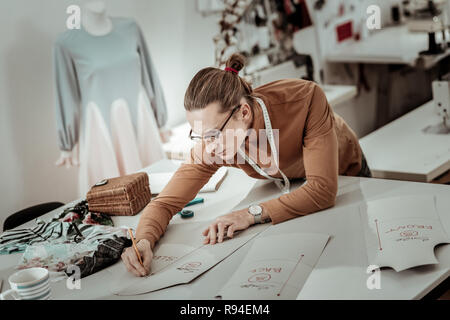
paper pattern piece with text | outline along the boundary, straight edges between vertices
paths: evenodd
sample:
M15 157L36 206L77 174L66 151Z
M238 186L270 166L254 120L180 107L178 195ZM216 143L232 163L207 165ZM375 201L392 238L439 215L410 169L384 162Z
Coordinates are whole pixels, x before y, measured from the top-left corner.
M263 232L254 242L246 257L231 278L217 295L223 299L236 299L240 300L257 298L258 300L295 299L312 271L329 239L329 235L313 233L291 233L276 235L267 235Z
M370 201L360 207L360 213L365 235L369 264L381 267L391 267L398 272L417 266L439 263L434 254L434 247L439 244L450 243L450 240L442 224L436 208L436 196L419 195L417 196L406 196L386 198Z
M180 284L188 283L219 263L228 256L237 250L264 230L269 227L269 224L255 226L235 235L233 239L229 239L221 243L213 245L203 245L203 237L201 232L209 226L212 221L200 223L170 224L167 229L164 235L155 247L151 267L151 273L149 276L140 278L133 275L126 270L122 262L110 269L115 275L115 279L111 284L110 288L112 293L117 295L124 296L143 294Z

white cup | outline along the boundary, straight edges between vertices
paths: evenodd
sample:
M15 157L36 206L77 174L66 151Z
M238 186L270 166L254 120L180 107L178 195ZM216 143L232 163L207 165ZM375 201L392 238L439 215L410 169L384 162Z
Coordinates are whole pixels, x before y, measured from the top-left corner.
M32 268L19 271L10 276L8 280L10 284L11 288L0 295L0 300L7 300L11 298L18 300L45 300L50 299L50 288L49 273L47 269L43 268Z

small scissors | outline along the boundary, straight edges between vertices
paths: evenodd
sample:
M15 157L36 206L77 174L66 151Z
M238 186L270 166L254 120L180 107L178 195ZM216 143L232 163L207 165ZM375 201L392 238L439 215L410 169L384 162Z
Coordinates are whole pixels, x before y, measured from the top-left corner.
M78 228L75 223L71 223L71 228L72 226L75 230L77 234L76 236L75 234L74 241L77 243L79 243L85 239L85 238L82 234Z

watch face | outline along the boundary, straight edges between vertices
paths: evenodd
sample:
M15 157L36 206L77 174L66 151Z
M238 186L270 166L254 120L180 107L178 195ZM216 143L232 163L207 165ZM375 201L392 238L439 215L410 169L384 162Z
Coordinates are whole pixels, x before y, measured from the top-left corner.
M249 212L254 215L257 215L262 213L262 208L260 206L254 205L249 208Z

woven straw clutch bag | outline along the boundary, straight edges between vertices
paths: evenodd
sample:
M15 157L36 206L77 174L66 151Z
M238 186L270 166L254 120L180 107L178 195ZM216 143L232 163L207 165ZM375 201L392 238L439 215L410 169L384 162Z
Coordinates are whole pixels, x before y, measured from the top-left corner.
M121 177L103 180L92 187L86 196L88 204L89 211L94 212L103 213L111 215L128 216L135 215L141 211L151 200L151 192L150 192L148 176L146 173L137 173Z

